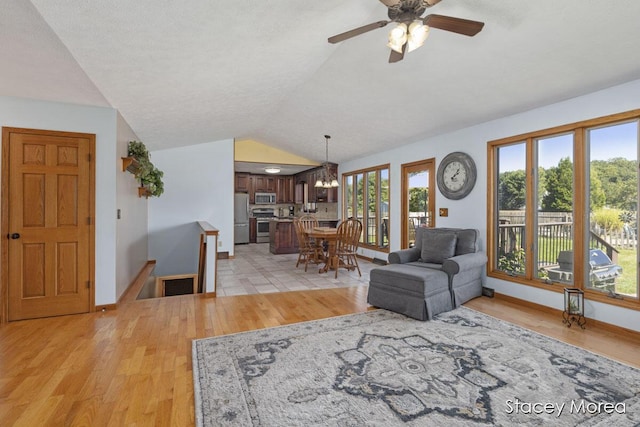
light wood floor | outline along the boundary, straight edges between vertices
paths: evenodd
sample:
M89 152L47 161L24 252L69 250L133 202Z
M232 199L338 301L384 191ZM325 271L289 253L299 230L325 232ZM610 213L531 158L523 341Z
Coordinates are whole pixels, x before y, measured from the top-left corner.
M161 425L188 426L194 423L191 343L193 339L365 311L369 309L366 303L366 287L347 288L211 298L191 295L127 302L114 311L10 323L0 326L0 425L38 426L49 425ZM558 315L529 308L521 309L511 302L495 299L479 298L467 304L472 308L636 366L640 366L640 339L637 334L612 332L589 324L585 331L563 326Z

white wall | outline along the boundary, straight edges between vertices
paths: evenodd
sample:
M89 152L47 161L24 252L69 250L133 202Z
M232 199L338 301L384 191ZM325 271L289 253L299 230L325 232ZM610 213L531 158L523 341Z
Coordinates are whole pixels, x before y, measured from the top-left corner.
M640 79L626 84L522 113L423 140L414 144L397 148L371 156L340 164L339 171L343 173L382 164L390 163L390 205L391 231L390 239L391 251L400 247L400 206L401 164L432 157L436 157L436 167L445 155L454 151L464 151L474 158L478 174L478 179L475 187L469 196L457 201L447 199L436 191L436 212L441 208L449 208L449 218L436 217L436 227L466 227L479 229L482 236L486 236L487 141L493 140L579 121L640 108ZM562 310L563 298L562 294L491 278L487 278L487 286L494 288L500 293ZM585 303L585 313L588 317L634 330L640 331L640 311L632 310L590 301ZM372 251L361 250L362 255L386 259L386 255Z
M148 230L149 234L149 257L156 260L155 272L158 276L197 273L199 240L199 230L195 221L206 221L219 230L219 251L227 251L233 255L234 149L233 139L225 140L151 152L151 161L156 167L164 172L164 194L157 198L149 198Z
M11 97L0 97L0 126L88 133L96 134L96 179L95 234L95 305L113 304L116 300L115 274L116 270L115 252L116 244L116 169L113 162L116 157L116 110L109 108L84 106Z
M123 294L149 258L148 253L147 224L147 199L138 197L137 188L139 184L132 174L122 171L122 163L121 158L127 156L127 149L129 140L139 140L136 135L121 115L117 113L117 146L115 159L117 198L116 208L120 210L121 217L116 223L116 301Z

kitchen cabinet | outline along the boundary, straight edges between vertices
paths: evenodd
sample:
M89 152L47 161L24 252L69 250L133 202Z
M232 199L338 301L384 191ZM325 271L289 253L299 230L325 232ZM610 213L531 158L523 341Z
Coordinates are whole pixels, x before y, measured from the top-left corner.
M294 176L277 176L261 175L237 172L235 175L235 192L244 193L249 193L249 204L255 204L255 192L276 193L276 203L296 203L295 184L295 180Z
M289 203L289 198L287 193L286 182L286 176L279 176L275 178L276 180L276 203Z
M294 203L299 204L303 204L304 202L304 185L306 185L306 182L298 182L295 184Z
M249 221L249 243L256 243L257 239L257 219L255 218L250 218Z
M267 189L266 176L262 175L252 175L253 185L253 191L256 192L267 192Z
M317 202L317 190L315 186L315 184L317 180L317 172L318 171L315 170L308 172L307 177L308 175L308 202L313 203Z
M292 176L286 176L285 179L285 191L286 195L285 199L285 203L294 203L295 201L295 190L294 177Z
M276 184L275 177L271 176L267 176L266 178L267 188L267 192L271 193L275 193L276 191Z
M296 190L294 199L296 203L303 203L303 188L301 184L306 183L308 184L308 202L314 203L319 202L327 202L334 203L338 201L338 188L316 188L315 184L318 179L324 177L324 167L317 168L302 172L295 176ZM331 175L337 177L338 169L338 165L329 162L329 171Z
M270 252L274 254L289 254L298 252L298 241L294 226L293 221L289 220L272 220L269 225L270 245Z
M254 192L258 192L275 193L276 191L276 180L274 176L264 175L252 175L253 183L252 182Z
M235 192L244 193L249 193L251 190L251 181L249 173L235 173Z

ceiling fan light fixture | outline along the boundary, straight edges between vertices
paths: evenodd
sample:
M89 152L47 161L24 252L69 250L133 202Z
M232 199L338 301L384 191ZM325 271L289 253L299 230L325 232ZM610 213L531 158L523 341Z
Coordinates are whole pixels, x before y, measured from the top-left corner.
M267 167L263 170L267 173L272 174L276 174L280 172L282 170L278 167L272 166L268 167Z
M405 23L400 23L389 32L389 41L387 46L398 53L402 53L402 49L403 45L407 42L407 27Z
M409 29L407 45L407 51L410 52L424 45L425 41L429 35L429 27L423 24L421 20L415 20L410 24Z

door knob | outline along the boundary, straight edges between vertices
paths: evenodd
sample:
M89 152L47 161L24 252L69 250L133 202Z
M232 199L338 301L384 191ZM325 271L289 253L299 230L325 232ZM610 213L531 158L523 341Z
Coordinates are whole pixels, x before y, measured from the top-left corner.
M13 233L8 236L8 237L12 239L18 239L20 238L20 234L18 233Z

